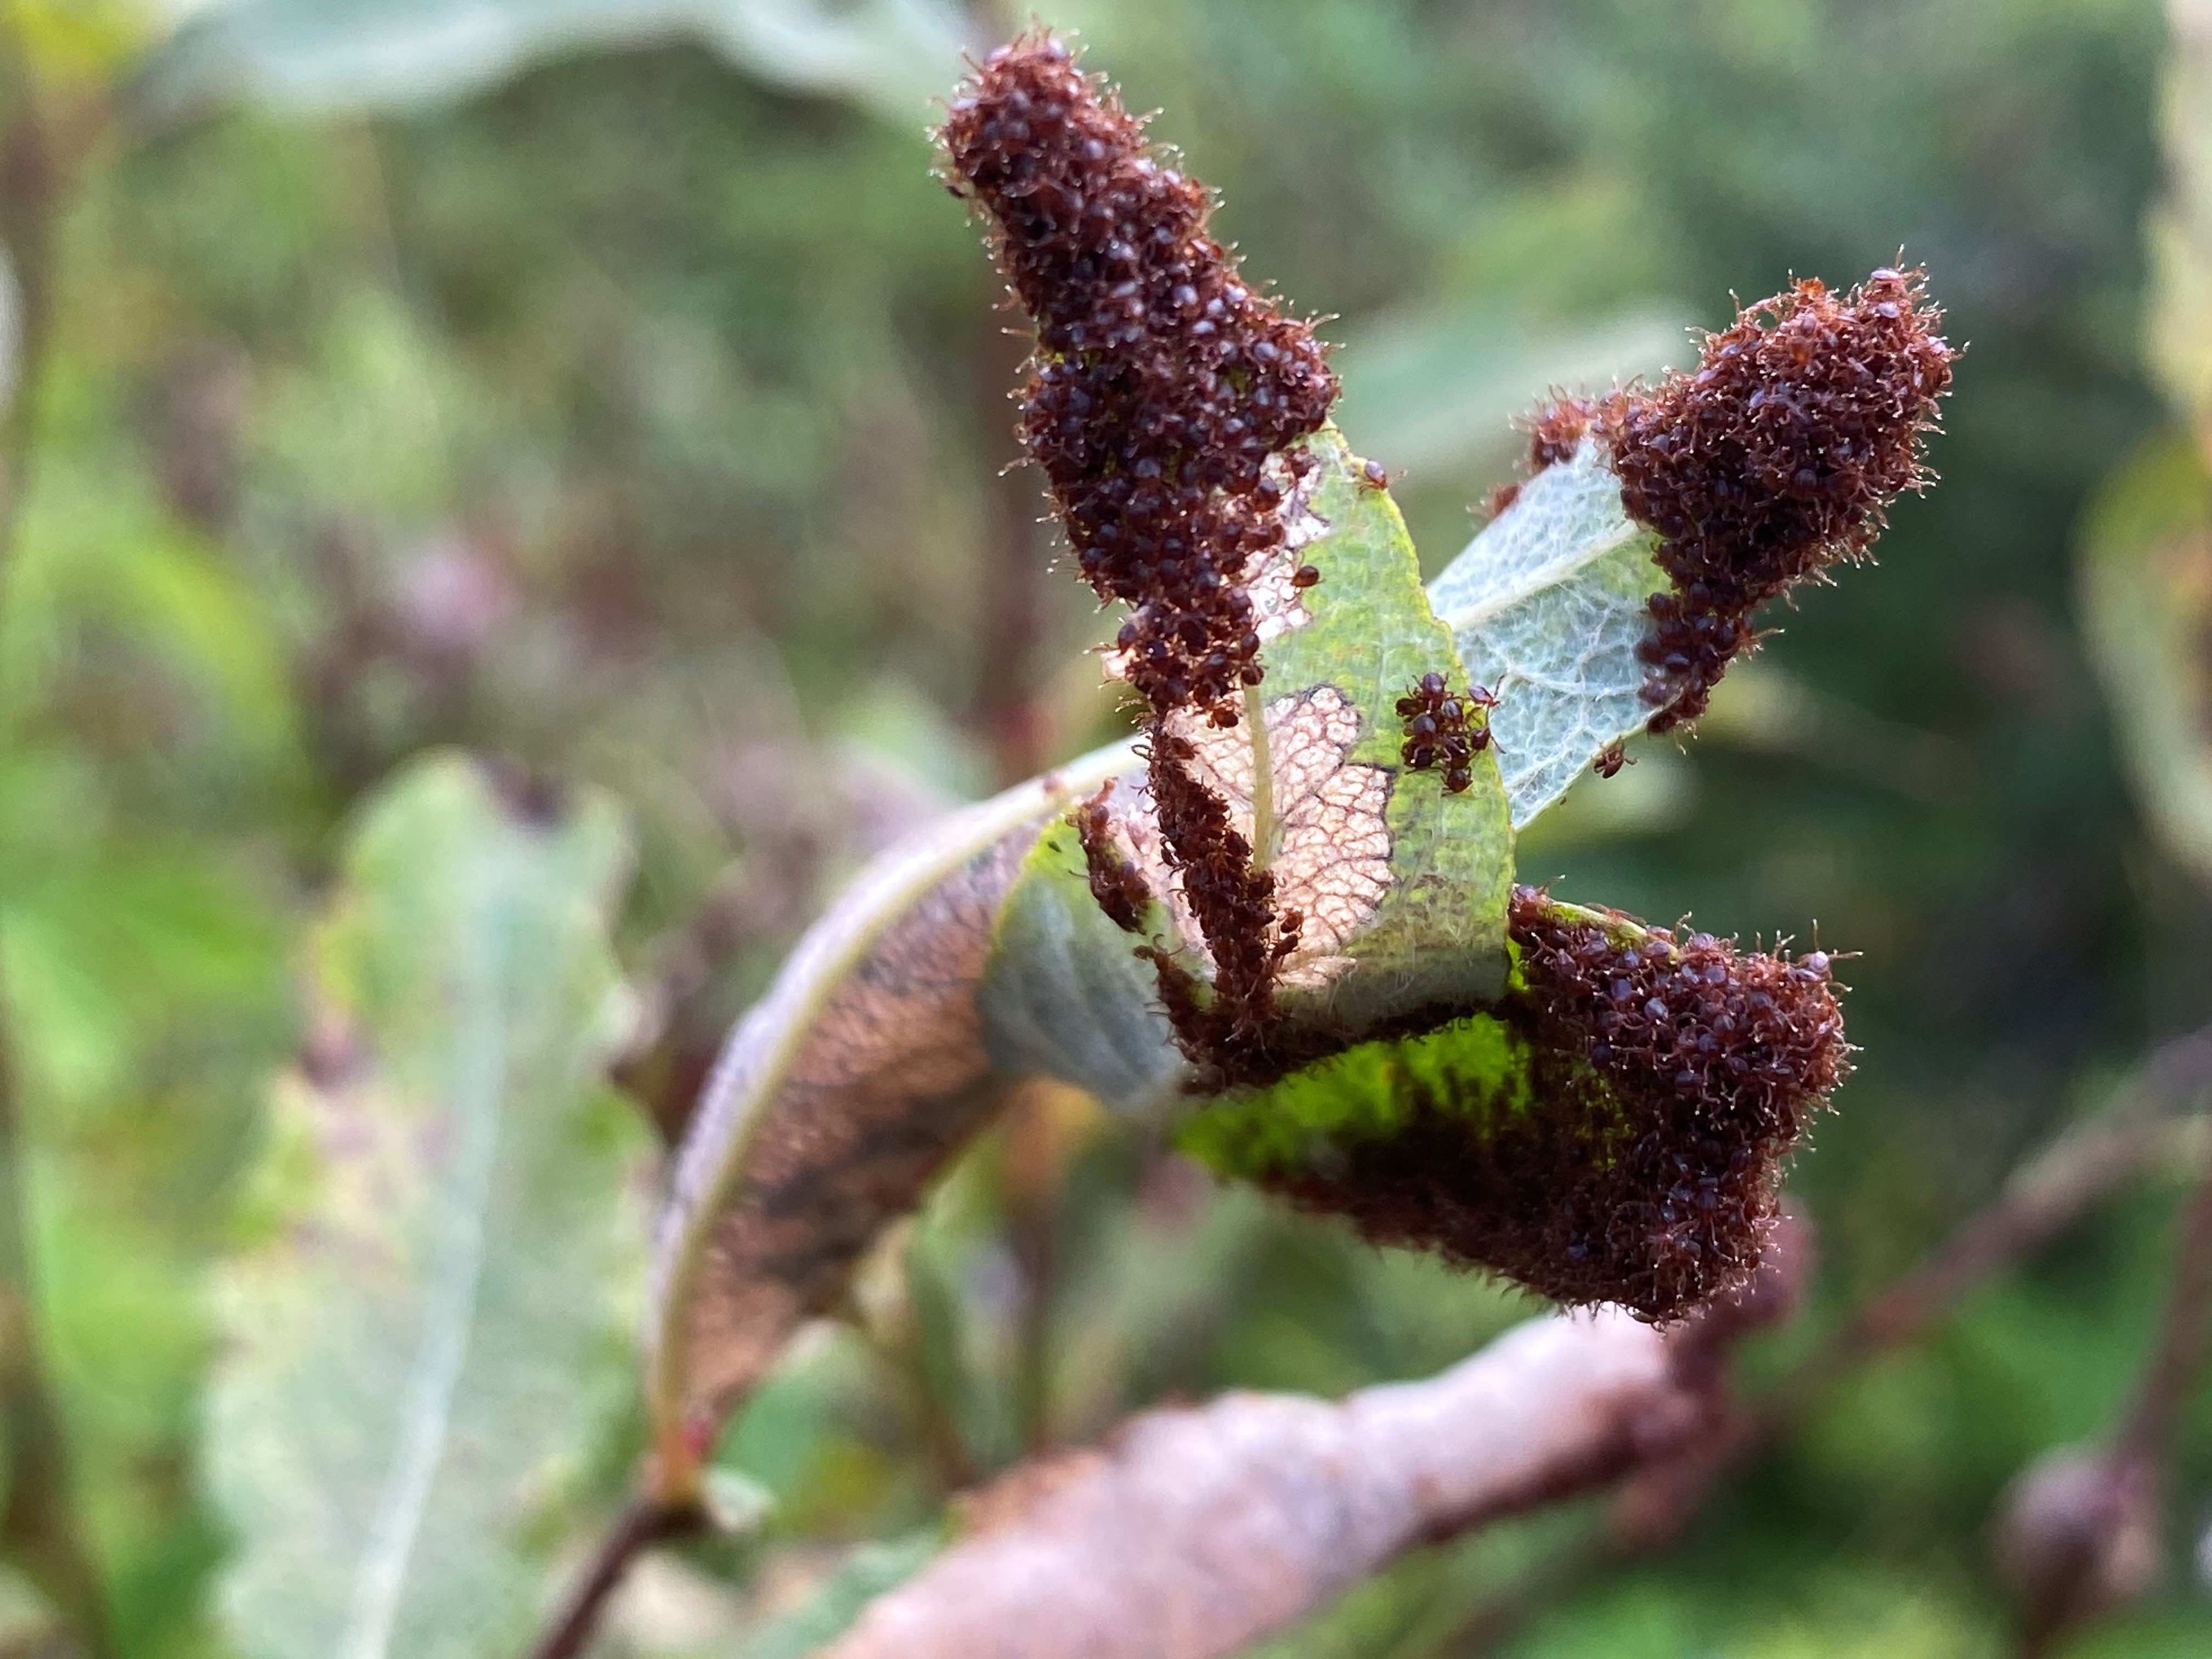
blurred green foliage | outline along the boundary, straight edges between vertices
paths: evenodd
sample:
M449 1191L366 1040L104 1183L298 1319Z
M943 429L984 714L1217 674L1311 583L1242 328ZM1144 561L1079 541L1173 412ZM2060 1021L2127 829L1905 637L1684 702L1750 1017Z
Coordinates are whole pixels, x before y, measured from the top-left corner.
M210 1609L226 1548L197 1453L212 1345L205 1269L229 1245L272 1074L303 1040L297 957L356 802L420 748L458 741L621 796L641 854L621 942L641 981L664 974L711 902L710 973L629 1081L665 1127L720 1034L842 873L934 805L988 786L994 515L1035 509L1033 474L1003 480L1012 366L975 228L928 179L927 111L665 37L629 47L564 36L513 76L393 111L326 93L315 115L163 98L156 24L15 3L5 10L57 97L118 89L62 216L53 345L0 633L0 969L23 1080L39 1312L120 1650L146 1659L229 1652ZM1966 354L1930 497L1900 506L1879 569L1808 600L1684 759L1651 744L1624 779L1647 807L1574 817L1523 844L1522 869L1563 893L1725 930L1780 924L1846 951L1859 1071L1792 1183L1820 1239L1814 1324L1889 1279L2158 1038L2203 1022L2212 1002L2207 897L2131 805L2073 612L2069 544L2089 491L2160 419L2139 349L2163 21L2150 0L1705 0L1660 8L1614 0L1072 0L1050 7L1226 198L1220 222L1258 274L1334 323L1352 442L1401 419L1429 445L1399 490L1431 570L1455 552L1509 453L1498 415L1557 375L1653 368L1652 318L1725 321L1728 295L1923 259ZM763 1530L659 1563L618 1608L608 1653L793 1653L927 1553L950 1487L1013 1462L1029 1436L1089 1439L1135 1405L1234 1384L1328 1391L1441 1367L1524 1311L1511 1297L1206 1184L1079 1099L1053 1095L974 1155L868 1275L852 1323L805 1340L720 1449L777 1499ZM2003 1482L2045 1445L2094 1433L2124 1401L2157 1316L2172 1194L2161 1186L2120 1202L1917 1347L1846 1380L1819 1416L1716 1500L1675 1549L1542 1595L1503 1638L1517 1656L1985 1654L2002 1624L1984 1528ZM1270 1653L1426 1659L1468 1650L1468 1614L1583 1522L1569 1513L1420 1553ZM1084 649L1106 629L1073 581L1041 586L1036 712L1050 758L1111 735L1118 718ZM2193 1655L2212 1644L2212 1612L2178 1558L2160 1598L2084 1644L2093 1654ZM2174 1485L2176 1540L2195 1536L2212 1498L2212 1426L2197 1413ZM203 21L245 31L272 7L240 3Z

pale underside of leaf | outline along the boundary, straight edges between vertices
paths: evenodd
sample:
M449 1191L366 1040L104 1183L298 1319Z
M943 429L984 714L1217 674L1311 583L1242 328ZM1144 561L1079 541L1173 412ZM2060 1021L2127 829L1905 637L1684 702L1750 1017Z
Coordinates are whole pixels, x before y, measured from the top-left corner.
M648 1394L666 1454L691 1431L711 1428L766 1367L801 1320L834 1307L866 1244L884 1224L912 1208L944 1162L990 1117L1000 1092L975 1000L1001 903L1044 823L1132 762L1122 744L958 814L866 871L793 952L770 992L738 1024L708 1085L678 1158L656 1243L648 1340Z
M614 810L593 799L554 825L523 821L467 761L428 762L383 795L353 844L341 904L319 936L316 985L337 1076L289 1078L277 1093L259 1193L270 1237L227 1266L217 1297L229 1339L211 1401L209 1454L214 1488L240 1540L222 1599L240 1648L249 1655L459 1658L520 1640L534 1613L544 1566L530 1522L603 1430L624 1359L618 1286L635 1285L643 1265L644 1218L631 1194L645 1154L643 1130L600 1081L625 1015L606 927L628 872L628 844Z
M995 940L975 998L987 1048L995 1068L1007 1076L1048 1075L1074 1084L1115 1110L1134 1115L1172 1091L1187 1071L1157 995L1154 969L1133 953L1137 940L1106 917L1089 890L1085 855L1073 827L1062 819L1049 825L1032 851L998 919ZM1126 821L1139 809L1139 779L1133 775L1115 781L1110 810ZM1172 938L1177 930L1164 908L1156 903L1147 908L1146 937Z
M1635 653L1651 624L1646 601L1667 582L1651 557L1656 538L1623 511L1619 479L1607 468L1600 445L1586 436L1573 458L1535 474L1517 496L1430 586L1431 603L1451 630L1469 676L1499 698L1490 724L1516 830L1559 797L1605 748L1641 730L1654 711L1639 696L1648 672Z

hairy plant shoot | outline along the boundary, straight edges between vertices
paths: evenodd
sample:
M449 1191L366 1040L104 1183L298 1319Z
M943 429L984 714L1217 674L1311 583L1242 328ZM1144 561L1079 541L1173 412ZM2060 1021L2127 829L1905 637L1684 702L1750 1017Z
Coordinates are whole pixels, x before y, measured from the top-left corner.
M1748 1278L1774 1217L1782 1163L1849 1066L1829 959L1754 951L1557 902L1535 888L1498 892L1513 965L1499 994L1411 1003L1356 1031L1328 1024L1360 977L1358 933L1395 882L1417 774L1449 801L1503 760L1493 732L1548 696L1512 798L1517 823L1586 769L1613 775L1627 732L1692 721L1767 600L1866 552L1897 495L1927 483L1920 452L1952 368L1919 272L1884 270L1840 298L1809 279L1750 307L1704 343L1699 368L1644 390L1553 401L1530 422L1528 478L1497 496L1492 526L1434 588L1435 609L1466 661L1424 664L1395 690L1343 687L1358 641L1307 654L1287 699L1268 665L1288 628L1365 574L1320 553L1345 493L1318 517L1314 446L1337 388L1310 327L1255 291L1206 229L1211 195L1145 143L1141 125L1050 36L1033 33L993 54L955 99L942 137L955 187L988 214L999 264L1038 331L1019 431L1050 483L1083 574L1103 599L1128 605L1109 667L1142 699L1147 726L1143 797L1104 789L1070 813L1088 901L1153 969L1156 1005L1190 1065L1188 1088L1216 1100L1186 1125L1185 1143L1210 1164L1349 1219L1375 1241L1427 1248L1569 1302L1618 1301L1649 1319L1674 1318ZM1341 817L1319 851L1363 847L1361 873L1316 916L1279 890L1275 843L1328 770L1342 768ZM1571 668L1611 653L1627 684L1585 702L1545 652ZM1349 497L1388 495L1383 466L1349 460ZM1302 985L1323 1018L1286 1020L1279 997ZM1324 743L1300 710L1328 708L1344 734ZM1389 710L1370 741L1358 699ZM1317 926L1338 955L1314 957Z
M1277 911L1274 883L1219 798L1192 773L1193 747L1174 717L1196 714L1218 729L1238 724L1245 690L1261 684L1261 630L1249 583L1256 562L1285 549L1285 500L1309 465L1290 445L1323 425L1338 387L1310 328L1253 289L1207 228L1210 193L1152 150L1118 97L1079 70L1060 42L1038 33L994 52L954 100L942 137L951 173L989 216L1000 267L1037 328L1037 352L1022 407L1021 436L1048 477L1083 574L1102 598L1131 606L1116 639L1117 666L1148 710L1150 788L1166 853L1212 960L1208 985L1170 947L1146 946L1180 1041L1194 1060L1225 1074L1249 1074L1271 1044L1277 970L1299 942L1299 916ZM1117 911L1133 891L1119 877L1109 890ZM1289 582L1310 586L1310 567L1298 567Z

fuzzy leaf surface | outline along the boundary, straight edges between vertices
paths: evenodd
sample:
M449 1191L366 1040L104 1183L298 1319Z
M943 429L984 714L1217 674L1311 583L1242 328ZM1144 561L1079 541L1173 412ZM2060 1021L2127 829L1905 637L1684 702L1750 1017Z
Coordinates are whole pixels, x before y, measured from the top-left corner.
M1449 628L1469 674L1501 700L1490 719L1516 831L1558 799L1603 749L1641 730L1654 711L1638 696L1647 673L1635 650L1651 624L1645 601L1667 581L1651 561L1656 536L1626 516L1619 484L1594 440L1585 438L1572 459L1541 471L1431 586L1430 600Z
M213 1486L240 1541L222 1601L239 1648L248 1656L453 1659L515 1645L526 1634L542 1595L548 1511L619 1405L628 1346L620 1292L642 1269L645 1215L634 1194L647 1149L637 1118L600 1080L627 1014L607 928L629 871L629 844L617 811L593 797L553 821L518 811L470 761L447 756L419 765L378 798L347 852L340 894L315 939L311 988L321 1009L317 1062L282 1080L253 1197L258 1242L227 1264L217 1298L228 1342L213 1393L208 1445Z

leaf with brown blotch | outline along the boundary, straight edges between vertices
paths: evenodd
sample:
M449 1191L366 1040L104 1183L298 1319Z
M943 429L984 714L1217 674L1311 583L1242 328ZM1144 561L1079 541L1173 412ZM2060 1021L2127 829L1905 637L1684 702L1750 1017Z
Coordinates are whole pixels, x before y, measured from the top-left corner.
M943 1164L989 1120L1002 1081L986 1049L974 999L1002 901L1044 823L1133 761L1121 744L959 813L866 871L792 954L775 985L731 1034L680 1151L655 1245L647 1382L666 1494L679 1495L727 1408L762 1374L798 1323L835 1305L860 1257L882 1225L912 1208Z

